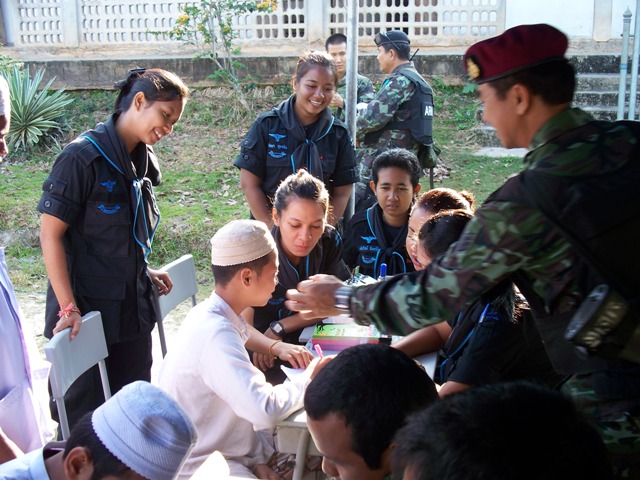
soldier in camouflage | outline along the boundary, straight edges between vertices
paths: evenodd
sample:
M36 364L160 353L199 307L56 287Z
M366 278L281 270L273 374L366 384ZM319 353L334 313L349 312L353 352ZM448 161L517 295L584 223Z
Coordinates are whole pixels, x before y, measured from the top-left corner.
M359 148L356 153L356 159L359 166L360 181L356 185L356 211L366 208L375 201L375 197L369 185L371 179L371 166L375 157L380 153L392 148L404 148L417 155L420 145L412 136L410 127L398 129L389 126L392 121L404 121L409 119L411 112L406 106L415 98L418 89L412 81L401 73L404 70L416 70L410 59L410 39L402 30L376 34L375 40L378 50L377 58L382 71L388 74L373 100L368 103L367 108L358 112L356 127Z
M347 78L346 80L347 60L346 56L347 50L347 37L341 33L337 33L328 37L324 44L327 52L334 60L339 80L338 86L330 104L330 108L338 119L345 121L345 109ZM357 74L357 85L356 104L365 104L371 101L375 95L372 82L365 76Z
M290 291L288 307L311 316L330 316L347 309L358 323L372 323L388 333L405 334L426 325L440 322L468 305L505 278L514 279L532 306L549 355L557 371L568 376L565 391L572 395L581 410L591 416L612 456L616 478L640 478L640 366L623 360L578 356L574 347L563 339L566 325L590 291L585 286L593 283L594 272L584 268L584 260L560 229L529 201L522 189L515 188L529 174L545 175L549 195L563 194L550 183L581 175L601 178L605 182L624 171L623 180L596 201L616 205L609 209L592 208L590 194L567 198L577 212L583 211L596 224L617 211L638 210L631 200L640 172L640 127L637 122L598 122L582 110L571 107L575 84L575 72L564 56L568 45L567 36L548 24L516 26L497 37L479 42L468 49L465 58L468 72L478 85L479 96L484 106L483 120L495 127L503 145L508 148L530 147L524 161L524 171L492 195L477 212L456 244L421 272L393 277L381 283L353 288L343 286L331 278L319 278L299 284L297 291ZM640 219L636 213L630 216L628 232L615 238L615 248L625 252L624 278L634 277L637 268ZM625 286L637 296L640 282L627 282Z

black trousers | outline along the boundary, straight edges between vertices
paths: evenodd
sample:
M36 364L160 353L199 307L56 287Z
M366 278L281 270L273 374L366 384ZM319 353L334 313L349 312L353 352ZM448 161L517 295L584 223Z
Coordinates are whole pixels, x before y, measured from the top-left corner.
M108 347L109 356L105 360L112 395L128 384L138 380L150 381L151 377L152 353L152 346L151 333L137 339L113 344ZM92 411L105 401L98 367L95 366L79 377L71 386L65 395L65 404L70 430L84 414ZM59 417L55 403L51 397L50 402L50 408L53 420L59 422ZM62 439L60 427L58 429L58 438Z

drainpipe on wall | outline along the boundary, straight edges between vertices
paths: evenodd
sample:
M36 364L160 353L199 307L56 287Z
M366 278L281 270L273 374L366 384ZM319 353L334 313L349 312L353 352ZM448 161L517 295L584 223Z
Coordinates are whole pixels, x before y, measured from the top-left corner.
M632 58L631 83L630 90L630 95L628 117L629 120L634 120L635 117L638 75L638 57L640 54L640 15L638 15L640 8L640 0L637 0L636 7L636 17L634 33L634 38Z
M5 44L8 46L15 46L15 42L13 24L13 15L12 11L13 7L8 4L13 3L11 0L5 0L0 3L3 21L5 37Z
M632 14L628 7L627 8L623 15L623 35L622 50L620 62L620 73L619 84L618 101L617 120L622 120L624 116L626 88L628 68L628 50L630 26Z
M356 132L356 112L357 90L358 50L358 0L349 0L348 16L346 33L347 39L347 85L345 103L345 119L352 139L355 144ZM344 219L345 228L354 213L355 201L355 187L353 187L350 200L345 211Z

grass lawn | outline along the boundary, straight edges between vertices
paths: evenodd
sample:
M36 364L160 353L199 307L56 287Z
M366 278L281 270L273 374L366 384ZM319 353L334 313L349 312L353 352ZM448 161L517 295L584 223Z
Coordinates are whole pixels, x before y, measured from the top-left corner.
M288 86L254 88L248 94L253 111L245 112L230 89L214 88L194 91L182 118L171 135L156 145L155 149L161 161L163 183L155 189L163 218L154 243L154 251L150 258L153 266L160 266L186 253L192 253L195 257L199 280L205 292L210 289L211 280L208 241L218 228L232 219L248 217L248 209L238 182L238 173L232 163L239 149L238 145L258 113L265 111L291 94ZM40 146L28 152L13 152L0 167L0 244L7 247L7 261L16 290L20 292L45 291L46 275L38 239L39 215L35 209L45 179L60 148ZM479 203L521 167L521 158L494 158L475 156L479 147L472 130L477 124L477 102L474 93L464 93L463 85L449 84L439 78L430 78L435 97L436 117L434 124L434 138L442 150L441 157L446 169L436 177L436 185L472 191ZM70 91L75 100L68 108L66 119L68 128L62 141L63 145L110 114L115 95L114 91ZM423 192L428 186L428 177L423 179Z

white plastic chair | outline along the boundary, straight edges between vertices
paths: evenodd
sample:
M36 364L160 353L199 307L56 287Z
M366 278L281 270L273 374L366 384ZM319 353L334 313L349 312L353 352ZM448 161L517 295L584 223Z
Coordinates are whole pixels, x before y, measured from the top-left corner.
M58 410L60 426L64 440L68 439L70 430L63 397L71 385L79 376L97 364L99 368L105 399L110 399L111 393L104 359L108 356L108 352L100 312L94 311L86 314L82 317L82 324L79 332L72 342L70 338L70 327L58 333L44 346L45 356L51 364L50 377L51 391Z
M185 255L174 261L162 267L160 270L168 273L174 286L168 295L157 296L160 315L157 324L163 358L166 354L167 350L163 321L170 311L185 300L191 298L192 307L196 305L196 295L198 291L198 286L193 255Z

